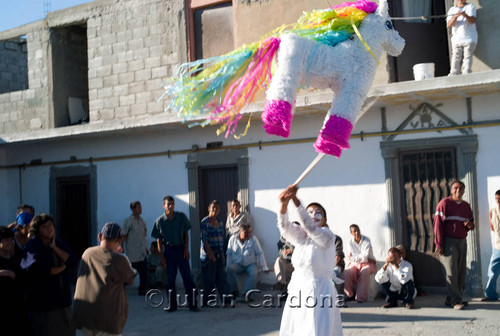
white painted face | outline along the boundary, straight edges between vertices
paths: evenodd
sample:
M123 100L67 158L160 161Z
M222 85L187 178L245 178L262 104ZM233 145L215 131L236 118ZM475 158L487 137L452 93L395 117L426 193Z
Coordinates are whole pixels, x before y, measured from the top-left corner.
M317 226L324 226L324 225L326 222L325 218L324 218L322 210L318 207L313 205L309 207L308 206L307 211L310 217Z
M314 210L310 209L313 211L309 211L309 214L311 218L315 223L319 223L323 217L321 211L322 210Z

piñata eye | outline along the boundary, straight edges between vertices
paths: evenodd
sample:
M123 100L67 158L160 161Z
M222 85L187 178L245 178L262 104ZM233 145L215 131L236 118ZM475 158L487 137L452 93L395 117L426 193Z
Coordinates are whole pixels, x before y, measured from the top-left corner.
M385 23L386 29L391 30L393 29L393 25L391 21L389 20L388 19Z

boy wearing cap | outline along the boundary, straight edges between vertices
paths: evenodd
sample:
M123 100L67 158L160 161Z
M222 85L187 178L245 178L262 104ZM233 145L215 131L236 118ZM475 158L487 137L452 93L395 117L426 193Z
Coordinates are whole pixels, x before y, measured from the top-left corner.
M29 225L32 219L33 219L33 215L29 212L22 212L17 215L16 220L16 226L14 230L14 256L19 263L25 256L26 245L28 241L29 237L28 238L29 230Z
M119 252L122 238L120 225L113 223L106 223L98 237L100 242L99 246L88 248L82 255L75 291L72 321L74 327L82 330L83 335L121 335L128 317L128 301L124 285L130 285L134 283L137 272L132 267L128 258Z

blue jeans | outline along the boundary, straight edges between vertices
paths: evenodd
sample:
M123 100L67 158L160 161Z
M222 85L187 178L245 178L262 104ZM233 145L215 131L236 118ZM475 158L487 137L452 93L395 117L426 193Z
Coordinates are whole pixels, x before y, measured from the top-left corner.
M500 251L493 248L489 266L488 271L488 280L485 291L485 295L489 298L493 300L498 300L499 296L496 290L497 284L497 280L500 273Z
M246 273L248 274L248 278L243 288L242 293L243 295L247 293L250 289L255 289L257 282L257 278L258 268L256 263L251 264L244 266L238 263L234 263L227 266L227 277L231 292L238 291L238 282L237 275Z
M390 285L391 285L390 281L380 284L380 287L383 293L386 297L386 302L397 302L397 300L401 300L405 303L413 303L414 299L415 289L413 280L411 280L404 284L403 284L400 292L395 292L390 290Z
M229 294L229 292L225 269L225 259L224 255L222 251L214 252L217 261L211 261L207 256L207 260L202 262L201 272L205 294L204 299L207 300L213 289L216 288L221 299L223 294Z
M164 254L167 265L167 288L166 288L169 298L170 307L175 308L177 307L177 301L175 283L178 269L182 277L186 295L190 307L196 306L196 287L191 275L189 260L184 259L184 246L164 246Z

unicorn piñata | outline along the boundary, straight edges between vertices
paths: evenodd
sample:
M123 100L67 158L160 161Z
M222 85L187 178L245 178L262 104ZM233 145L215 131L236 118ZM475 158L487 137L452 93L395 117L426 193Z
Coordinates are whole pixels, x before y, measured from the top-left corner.
M343 149L349 148L349 138L354 124L360 115L361 108L375 75L378 59L385 50L390 56L397 56L402 52L405 42L393 28L388 12L387 0L380 0L379 5L370 1L360 0L352 3L347 2L326 10L318 10L306 13L292 27L281 27L270 33L266 39L240 48L223 56L200 60L181 65L178 78L174 78L172 83L166 86L165 96L172 98L168 108L175 108L184 119L207 114L206 120L196 125L223 124L218 133L234 134L238 121L242 118L241 109L248 103L252 101L259 90L266 89L266 103L261 117L267 134L289 137L295 102L298 89L310 87L320 89L331 88L335 93L332 104L314 146L318 152L339 157ZM273 61L277 64L273 72ZM248 130L248 123L243 135Z

